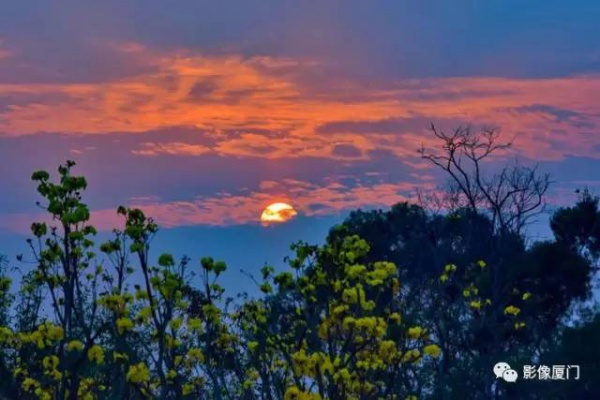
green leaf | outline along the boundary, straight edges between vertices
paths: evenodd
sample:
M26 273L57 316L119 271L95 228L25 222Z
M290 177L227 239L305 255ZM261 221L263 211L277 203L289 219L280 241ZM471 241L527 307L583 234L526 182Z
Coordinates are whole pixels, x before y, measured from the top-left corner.
M31 179L35 181L47 181L49 178L49 173L43 170L41 170L33 173Z
M158 264L162 267L171 267L175 265L174 257L170 254L164 253L159 257Z
M214 265L214 261L212 257L203 257L201 260L201 262L202 268L208 271L210 271L212 270Z

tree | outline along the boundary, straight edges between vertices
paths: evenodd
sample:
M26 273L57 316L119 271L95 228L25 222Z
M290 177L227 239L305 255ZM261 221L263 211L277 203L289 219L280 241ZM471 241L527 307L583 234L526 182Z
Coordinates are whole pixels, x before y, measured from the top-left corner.
M242 331L255 360L259 362L255 373L263 398L321 398L338 399L423 397L436 396L436 386L443 375L442 364L451 353L443 350L444 341L436 329L436 322L414 311L423 303L414 304L414 294L398 276L405 276L402 270L389 261L369 262L369 245L355 234L321 247L299 243L293 246L296 256L288 261L295 273L284 272L276 275L271 267L265 267L262 271L264 282L259 286L268 296L265 303L247 303L240 310ZM459 292L472 291L473 297L462 296L452 305L468 312L465 318L479 319L488 305L475 288L475 283L485 269L485 263L481 261L461 268L451 264L445 267L445 277L430 282L431 291L445 291L451 283ZM518 323L518 316L507 313L504 323L512 331ZM261 325L250 329L254 321L259 321Z
M577 191L579 198L575 206L571 207L563 207L558 209L551 218L550 225L557 241L577 252L596 263L600 257L600 210L599 205L600 199L589 192L590 191L586 189L582 191Z
M476 134L468 128L460 128L449 135L432 127L433 134L440 142L441 152L420 151L422 156L447 173L451 184L446 191L429 197L421 206L405 203L396 204L388 211L358 211L351 213L342 225L331 230L326 242L337 242L347 235L358 234L373 246L372 259L383 259L402 264L406 272L402 278L412 295L411 306L422 321L437 321L433 328L445 356L441 365L444 373L438 382L439 398L464 398L479 395L486 398L500 395L500 387L490 392L493 382L488 371L499 359L538 357L556 344L554 336L571 307L589 297L592 266L589 255L593 253L597 223L596 206L588 195L573 209L561 209L554 215L553 226L557 239L532 244L524 229L529 221L543 209L545 195L550 183L549 177L538 173L536 167L507 166L491 176L484 173L494 153L508 149L511 143L499 143L497 131L486 129ZM454 277L461 285L450 282L444 290L433 289L428 283L449 264L466 265L473 260L485 260L486 272L476 280L472 277ZM472 298L476 292L488 305L480 318L470 318L462 297ZM517 331L505 324L507 309L516 312L520 318ZM460 286L470 288L461 296ZM475 298L473 305L480 307L482 302Z
M7 323L1 327L0 344L4 356L2 366L14 380L7 383L4 393L11 398L56 398L60 399L99 398L180 398L196 396L208 387L219 387L220 383L205 384L203 378L216 368L204 362L204 355L200 347L212 349L207 354L219 358L218 352L226 346L213 344L225 337L224 326L214 302L219 301L220 289L213 282L202 295L210 300L203 306L198 318L187 315L188 306L183 294L190 278L186 275L188 260L184 257L178 263L168 254L160 255L157 266L150 265L149 254L150 242L158 227L140 211L120 207L117 212L125 218L124 231L114 230L115 238L99 246L100 253L94 247L95 228L89 224L90 211L82 201L82 193L87 185L84 178L71 174L75 163L69 161L59 167L59 181L54 183L46 171L35 172L32 177L38 184L38 191L46 200L45 208L56 224L34 223L31 227L34 238L29 240L36 267L24 276L19 294L22 299L18 309L21 316L14 325ZM142 282L131 287L129 282L136 271ZM49 309L42 309L40 299L46 295L50 300ZM213 269L217 275L224 270L224 263L216 263ZM137 271L130 263L132 256L138 257ZM107 269L106 260L115 270ZM102 253L108 260L98 259ZM228 354L234 349L226 348Z
M443 198L447 199L446 206L453 208L467 208L477 212L485 212L497 231L520 234L530 221L543 210L544 198L550 184L550 177L546 174L539 174L536 167L526 167L518 165L505 167L498 173L487 175L484 170L484 164L497 153L508 149L512 146L512 142L499 142L499 132L493 129L485 128L480 132L475 132L469 127L459 127L449 134L439 130L432 124L431 131L440 142L439 151L430 151L423 147L419 151L421 157L444 171L450 180L449 190Z
M0 397L31 399L199 399L241 399L482 398L491 395L514 396L509 387L499 386L490 394L490 369L500 353L506 361L526 361L534 348L538 356L550 359L558 354L577 354L576 340L590 340L595 324L558 332L556 325L574 299L586 297L595 229L570 226L583 208L590 215L586 202L557 212L553 223L558 239L526 247L521 235L496 229L491 218L466 207L445 215L432 215L420 206L399 203L388 212L355 212L347 222L333 229L325 245L316 246L301 242L292 245L295 255L287 260L290 270L277 273L268 265L261 270L262 279L256 281L263 296L227 298L217 279L228 266L205 256L195 269L188 258L162 254L152 263L151 243L159 227L139 209L117 208L125 225L109 241L95 245L96 230L89 222L90 213L82 198L87 181L72 173L74 162L59 166L57 183L44 170L32 174L53 223L32 223L30 244L34 268L22 274L19 288L13 289L5 266L0 271ZM506 285L496 288L491 263L498 265ZM583 397L597 389L589 381L584 392L567 389ZM542 336L550 331L557 333L546 340ZM564 353L549 352L550 344ZM199 273L200 285L192 278Z
M159 227L140 210L121 207L116 212L124 218L124 229L114 231L111 239L97 246L93 240L96 231L89 221L90 213L82 198L86 180L72 173L74 162L59 166L59 182L53 182L45 170L32 174L47 204L41 204L53 218L53 223L33 223L31 245L34 268L25 274L13 299L10 280L0 271L1 312L19 313L18 318L4 318L0 327L0 369L3 373L0 396L28 399L140 399L149 398L172 399L335 399L386 398L397 399L433 396L443 370L441 366L453 350L436 329L436 321L424 319L415 300L415 293L401 279L407 272L388 260L372 260L368 243L356 235L346 235L322 247L299 242L292 246L296 256L287 260L291 269L277 274L272 267L263 268L259 286L264 295L253 300L241 295L237 300L224 297L224 290L216 281L227 265L206 256L199 261L201 285L193 284L189 258L176 259L170 254L159 255L157 264L151 262L151 242ZM429 281L430 293L445 293L431 300L442 301L454 290L475 292L484 264L481 260L459 268L451 263L444 268L446 278ZM440 303L466 312L454 316L478 319L486 305L482 298L463 296L462 302ZM504 324L511 327L519 320L508 314ZM40 300L45 297L50 299L47 305Z

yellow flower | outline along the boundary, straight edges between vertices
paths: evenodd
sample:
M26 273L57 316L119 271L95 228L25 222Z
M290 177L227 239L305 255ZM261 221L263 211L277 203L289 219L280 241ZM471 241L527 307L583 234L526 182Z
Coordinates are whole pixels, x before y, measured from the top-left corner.
M356 289L355 288L351 288L349 289L345 289L342 294L342 300L346 303L350 304L354 304L358 302L358 294Z
M313 394L301 391L298 387L292 386L285 391L284 400L319 400L322 398L317 394Z
M361 276L366 271L366 267L363 265L354 265L347 268L346 269L346 273L349 278L357 278Z
M447 273L456 271L457 267L456 265L452 264L448 264L447 266L446 264L444 271Z
M346 368L342 368L334 374L334 380L337 382L341 380L342 382L346 382L350 380L351 379L351 375L348 369Z
M411 349L413 350L408 350L402 357L401 361L405 363L411 362L415 362L419 360L421 355L420 351L417 349Z
M396 274L397 270L397 269L394 263L390 262L375 262L374 265L375 271L379 272L381 274L380 276L384 279L394 274Z
M252 341L248 343L248 348L250 351L251 352L255 352L259 344L259 343L255 341Z
M439 347L435 344L430 344L432 345L428 345L423 348L423 352L428 355L434 358L438 358L441 353L441 351Z
M448 280L448 276L446 274L442 274L439 278L439 280L443 283L444 283Z
M330 328L328 319L325 319L319 326L318 331L319 337L323 339L327 339L329 336L329 328Z
M483 269L484 268L485 268L487 264L482 260L479 260L477 263L479 267Z
M22 386L22 387L25 391L29 391L33 389L34 388L39 386L39 383L33 379L31 378L27 378L23 381Z
M292 359L294 367L294 370L299 374L304 373L307 366L309 362L309 358L306 353L305 350L301 349L301 350L297 352L292 354Z
M89 360L94 362L98 364L102 364L104 360L104 353L103 349L99 346L98 345L94 345L88 350L87 355Z
M324 357L320 362L320 370L322 374L327 374L332 375L334 371L334 367L329 357Z
M192 331L197 331L201 330L202 326L202 320L197 318L190 318L188 321L188 328Z
M181 317L179 317L172 320L171 320L169 324L172 329L176 331L177 330L182 326L183 320Z
M392 290L393 294L395 294L399 293L400 289L400 281L396 278L395 277L392 281Z
M126 375L126 380L133 383L139 383L146 382L150 380L150 372L147 367L142 361L136 365L130 366Z
M37 387L34 392L38 399L43 400L50 400L51 398L50 394L41 388Z
M53 355L51 356L47 356L43 358L42 363L45 369L47 369L51 370L56 369L59 363L59 359L57 356Z
M401 317L399 313L395 312L391 314L390 313L389 320L395 323L399 323L401 321Z
M53 340L57 340L55 341L62 340L64 337L64 332L62 328L62 327L57 326L49 325L47 327L47 335L48 339Z
M66 346L68 351L80 351L82 350L84 346L82 342L78 340L72 340Z
M471 301L470 303L470 307L474 309L479 310L481 307L481 302L479 301Z
M391 356L397 352L396 345L394 341L390 340L385 340L380 343L379 348L379 355L381 358L385 358Z
M337 316L338 315L343 313L348 310L348 306L346 305L339 305L335 307L334 307L331 312L332 314Z
M133 328L134 326L133 322L128 318L118 318L116 322L119 334L122 334L127 331Z
M361 308L366 311L370 311L374 309L376 305L376 303L372 300L368 300L370 301L361 301Z
M518 322L514 324L515 329L518 330L524 327L525 325L525 323L523 322Z
M299 388L295 386L292 386L286 390L284 397L285 400L299 399L300 397L301 392Z
M128 360L128 356L125 354L118 352L114 351L116 352L113 352L113 359L116 363L117 362L121 360L125 360L124 361Z
M140 309L138 313L135 317L136 322L140 324L147 323L150 318L152 314L152 310L151 307L145 307L141 309Z
M362 329L368 332L377 336L383 336L387 327L386 321L381 318L375 317L364 317L355 321L357 329Z
M355 327L356 325L356 319L352 317L345 317L343 320L342 326L344 330L349 330Z
M191 359L195 361L202 362L204 361L204 356L201 350L197 348L193 348L188 351L187 356Z
M517 315L520 313L520 309L514 306L510 305L509 306L505 308L504 313L506 314Z
M257 381L260 376L259 372L254 368L250 368L246 373L247 378L251 381Z
M12 332L9 328L0 326L0 343L10 340L13 336L13 334Z
M51 370L48 374L51 378L57 381L61 379L62 377L62 373L55 369L56 370Z
M470 292L468 289L464 289L463 292L463 296L465 297L469 297L471 293Z
M522 299L522 300L526 300L531 297L531 293L527 292L523 294Z
M333 288L335 292L339 292L341 290L342 286L342 285L341 281L337 280L333 282Z
M421 327L417 326L416 327L412 327L408 329L408 337L414 339L418 339L422 335L424 331Z

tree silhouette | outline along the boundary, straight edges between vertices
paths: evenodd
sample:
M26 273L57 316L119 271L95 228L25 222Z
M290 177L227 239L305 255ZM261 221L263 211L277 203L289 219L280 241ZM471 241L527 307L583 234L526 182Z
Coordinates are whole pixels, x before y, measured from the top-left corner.
M283 272L266 265L256 281L261 296L228 298L217 280L228 266L207 256L197 262L163 253L156 264L151 262L152 241L160 228L140 210L120 207L116 211L124 221L108 241L98 243L83 194L87 186L85 178L73 174L75 162L60 165L56 182L43 170L32 175L51 221L32 223L30 245L33 269L23 271L17 286L4 260L0 268L0 397L30 399L343 399L487 398L491 367L500 353L509 361L525 361L532 353L549 359L569 355L584 363L589 361L576 345L579 341L591 342L595 324L564 330L559 321L576 299L584 299L589 291L589 277L595 254L595 225L587 223L598 202L586 198L572 208L558 210L552 223L557 239L526 247L521 234L496 230L490 216L467 207L445 215L433 215L418 205L398 204L387 212L354 212L344 224L333 228L324 246L298 242L292 245L294 255L286 259L289 268ZM565 386L565 392L584 397L598 389L588 380L584 389ZM491 265L502 271L504 286L497 288ZM515 397L508 387L498 387L491 395ZM577 221L585 221L581 229L571 226ZM537 398L519 391L519 398Z

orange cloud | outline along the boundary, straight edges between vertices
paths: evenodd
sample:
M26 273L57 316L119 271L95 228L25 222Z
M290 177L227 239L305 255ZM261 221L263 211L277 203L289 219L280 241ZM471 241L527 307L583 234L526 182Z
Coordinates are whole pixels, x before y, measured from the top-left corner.
M147 156L156 156L165 154L170 155L175 155L198 156L210 152L210 148L206 147L207 146L188 144L179 142L159 143L145 142L141 144L142 149L132 151L132 153L136 155Z
M387 207L401 201L414 200L417 187L433 191L434 183L382 183L369 186L362 185L350 186L335 182L320 186L307 182L290 179L278 182L266 181L260 185L260 191L243 194L222 193L213 197L206 197L188 201L161 202L155 197L131 199L131 207L141 208L148 216L152 217L163 227L168 228L197 225L225 226L243 224L259 224L261 212L270 204L280 202L289 204L301 215L308 216L329 215L362 207ZM0 219L0 228L8 229L24 233L33 221L40 220L50 222L48 218L43 215L11 214ZM99 230L109 231L124 224L122 218L116 214L116 209L96 210L92 214L92 222Z
M390 206L398 202L414 198L415 189L421 185L407 183L391 184L384 183L371 186L362 186L350 187L335 182L325 186L318 186L307 182L291 181L282 181L277 187L271 183L265 185L274 189L255 192L244 195L222 194L216 197L202 198L188 202L178 202L145 204L140 206L147 214L153 216L162 226L171 227L186 225L215 225L219 226L228 225L259 223L259 218L263 209L271 203L282 202L290 204L302 215L309 216L335 214L342 211L371 206L383 207Z
M200 156L210 152L225 156L274 158L319 157L352 160L366 160L372 150L386 150L410 162L422 141L429 121L445 120L495 124L509 137L516 135L516 144L525 156L540 159L559 160L568 153L599 158L600 135L594 134L600 126L600 75L545 79L478 78L438 78L393 82L386 88L371 88L363 82L345 81L332 75L330 82L311 83L308 74L319 65L315 61L267 57L242 57L238 55L209 56L188 51L158 53L136 43L112 44L114 50L154 68L152 73L145 72L129 78L107 83L67 84L0 84L0 96L8 100L0 125L0 132L17 135L41 132L98 133L127 132L136 133L182 126L194 126L206 131L214 145L208 146L182 142L144 143L132 153L139 156L176 155ZM364 123L362 130L318 132L324 126L350 122ZM395 132L393 126L383 133L377 125L390 120L399 121ZM405 119L422 120L422 127L401 128ZM10 98L20 99L11 104Z

